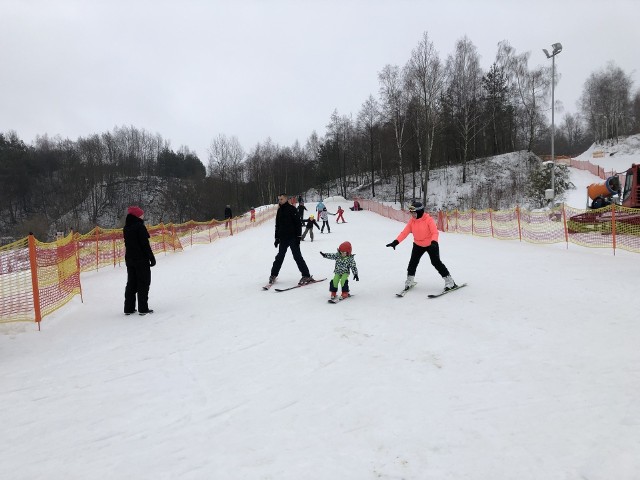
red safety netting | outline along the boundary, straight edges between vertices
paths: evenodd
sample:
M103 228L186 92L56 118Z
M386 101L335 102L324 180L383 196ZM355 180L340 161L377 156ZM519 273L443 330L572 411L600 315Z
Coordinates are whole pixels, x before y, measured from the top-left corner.
M39 321L68 302L77 294L82 295L80 273L124 264L125 249L122 229L104 229L97 227L85 234L75 233L51 243L40 242L31 236L0 248L0 323L19 321ZM232 236L253 226L259 225L273 218L277 209L273 206L257 210L254 216L247 214L225 221L212 220L207 222L190 221L182 224L162 224L147 227L150 237L150 244L155 254L172 253L195 244L210 243L220 238Z

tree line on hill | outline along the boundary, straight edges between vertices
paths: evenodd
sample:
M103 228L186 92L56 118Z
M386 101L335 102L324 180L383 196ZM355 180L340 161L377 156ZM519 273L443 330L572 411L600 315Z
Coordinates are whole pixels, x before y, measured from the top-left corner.
M205 163L186 146L174 151L164 137L130 125L72 140L43 135L27 146L14 131L0 134L0 236L21 236L32 230L49 232L57 219L72 212L77 221L70 227L81 230L98 222L108 210L120 212L125 202L142 201L145 185L153 184L160 192L155 221L207 220L220 217L226 203L237 212L247 211L251 206L275 203L278 192L298 194L314 188L320 197L335 193L347 197L354 186L366 186L373 198L380 182L395 182L398 201L406 203L405 192L419 192L426 203L430 169L450 165L462 165L462 182L468 181L467 161L519 150L548 154L551 131L547 113L550 109L551 65L530 67L531 52L519 53L506 41L499 43L495 59L487 71L482 70L476 46L465 36L457 41L452 55L442 59L426 31L404 65L385 65L378 74L379 92L368 96L355 116L332 112L323 138L313 131L303 145L281 146L268 139L245 152L236 136L220 134L212 139ZM555 154L579 154L593 142L615 141L618 136L640 132L640 90L633 91L631 76L611 62L585 80L578 114L564 114L555 131ZM81 224L81 209L86 215L85 225Z

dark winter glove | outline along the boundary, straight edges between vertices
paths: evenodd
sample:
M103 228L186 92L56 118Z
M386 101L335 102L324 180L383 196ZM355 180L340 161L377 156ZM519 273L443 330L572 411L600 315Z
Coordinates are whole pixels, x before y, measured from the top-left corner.
M429 247L434 248L434 247L438 247L438 242L434 240L430 243Z
M392 247L395 251L396 246L400 243L396 240L394 240L394 241L386 245L386 247Z
M354 279L355 281L359 281L359 277L356 273L354 276Z
M150 267L154 267L156 265L156 261L155 256L152 256L149 261L150 263Z
M319 252L321 256L326 258L326 254L322 252Z
M276 238L274 242L274 247L277 248L278 248L280 242L279 239Z

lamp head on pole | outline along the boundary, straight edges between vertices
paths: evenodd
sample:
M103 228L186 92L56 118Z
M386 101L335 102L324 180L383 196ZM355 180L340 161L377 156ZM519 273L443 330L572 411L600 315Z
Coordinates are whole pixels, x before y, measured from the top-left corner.
M556 43L552 44L552 53L550 54L547 49L542 49L545 54L547 58L549 58L553 57L558 54L562 51L562 44L560 43Z

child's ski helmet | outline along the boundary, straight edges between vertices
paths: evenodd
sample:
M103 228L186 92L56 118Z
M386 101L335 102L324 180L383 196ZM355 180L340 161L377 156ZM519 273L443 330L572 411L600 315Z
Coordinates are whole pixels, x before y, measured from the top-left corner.
M345 252L350 255L351 255L352 251L352 247L350 243L351 242L345 241L347 242L343 242L338 248L338 251L341 252Z
M309 217L310 220L314 220L315 218L313 214L312 213Z

